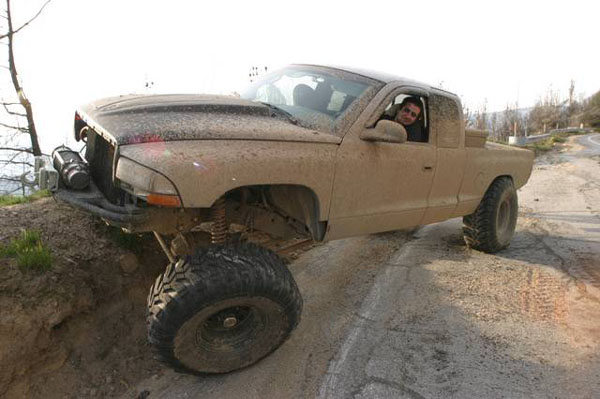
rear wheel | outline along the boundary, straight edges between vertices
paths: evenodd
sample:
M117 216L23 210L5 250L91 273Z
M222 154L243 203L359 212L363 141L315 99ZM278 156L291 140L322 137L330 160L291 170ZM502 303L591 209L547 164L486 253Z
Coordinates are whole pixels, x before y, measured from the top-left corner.
M280 258L272 252L252 244L205 247L192 256L169 265L164 273L158 277L150 292L148 300L148 338L160 360L179 370L195 373L224 373L251 365L273 351L285 341L300 320L302 301L300 293L291 274Z
M464 227L463 228L464 238L467 245L475 249L490 253L495 253L509 246L515 230L518 211L518 201L516 191L511 179L507 177L502 177L497 179L491 184L478 207L474 213L463 218Z

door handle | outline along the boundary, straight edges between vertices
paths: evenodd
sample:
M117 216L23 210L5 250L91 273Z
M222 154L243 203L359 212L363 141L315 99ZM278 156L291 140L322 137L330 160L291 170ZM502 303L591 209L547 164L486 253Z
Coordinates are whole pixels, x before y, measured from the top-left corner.
M427 166L423 166L423 170L426 171L431 171L434 169L432 168L434 167L430 166L425 165Z

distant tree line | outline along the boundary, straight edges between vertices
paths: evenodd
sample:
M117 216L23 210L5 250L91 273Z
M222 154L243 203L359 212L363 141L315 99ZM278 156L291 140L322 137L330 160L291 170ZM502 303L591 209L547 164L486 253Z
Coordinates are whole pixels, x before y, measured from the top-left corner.
M575 82L571 81L567 98L561 98L560 93L556 90L549 88L544 96L539 99L531 109L519 109L518 104L508 104L503 112L487 113L487 100L474 112L465 106L463 110L467 126L479 129L485 129L491 131L491 137L501 141L506 141L509 136L514 135L521 136L544 133L554 129L582 126L600 128L600 90L588 98L575 98Z

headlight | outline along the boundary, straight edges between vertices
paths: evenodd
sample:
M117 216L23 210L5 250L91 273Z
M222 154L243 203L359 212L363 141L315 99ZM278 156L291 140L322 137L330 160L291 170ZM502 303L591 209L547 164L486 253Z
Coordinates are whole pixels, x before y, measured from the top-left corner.
M181 204L176 189L170 181L160 174L150 169L132 161L126 158L121 157L117 163L116 178L130 188L134 195L145 198L150 203L168 206L181 206Z

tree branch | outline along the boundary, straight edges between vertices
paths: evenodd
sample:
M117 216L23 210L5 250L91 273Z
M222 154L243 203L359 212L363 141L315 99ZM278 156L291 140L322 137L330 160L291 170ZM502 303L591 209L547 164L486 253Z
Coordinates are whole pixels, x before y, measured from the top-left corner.
M8 114L23 117L27 117L27 115L25 114L20 113L13 111L11 111L6 103L2 103L3 106Z
M27 26L37 18L48 4L51 0L47 0L46 2L32 18L15 30L10 30L9 28L9 32L0 36L0 40L1 40L12 35L17 33L21 30ZM10 21L11 15L10 17L10 14L5 18Z
M27 128L20 127L8 125L0 122L0 126L10 129L18 130L18 131L26 133L29 133L29 129Z
M23 189L23 185L21 184L22 185L13 190L8 193L8 194L12 194L18 191L24 190Z
M20 27L13 32L16 33L18 32L25 27L35 20L42 12L46 6L50 3L51 0L47 0L44 4L39 10L36 15L35 15L28 21Z
M22 155L23 154L19 152L15 152L15 154L6 161L4 161L9 163L15 160L18 156ZM1 160L0 162L2 162Z
M3 147L0 147L0 150L9 151L13 151L22 152L26 153L33 154L33 151L29 149L25 148L4 147Z
M16 182L21 183L21 180L17 178L13 178L9 177L0 176L0 180Z
M22 133L23 132L15 131L6 131L6 136L2 138L4 139L1 143L0 141L0 146L12 146L12 143L17 141L20 137L19 137Z
M20 165L26 165L32 167L34 167L34 165L29 162L22 161L18 161L0 160L0 164Z
M31 149L34 155L40 155L42 154L40 146L33 116L33 109L31 104L19 82L13 48L13 39L15 31L13 28L12 21L10 3L11 0L6 0L8 24L8 59L10 70L11 79L16 93L27 115L27 122L28 130L26 131L29 135L31 143ZM50 1L48 0L31 20L19 28L19 31L21 29L36 18Z

